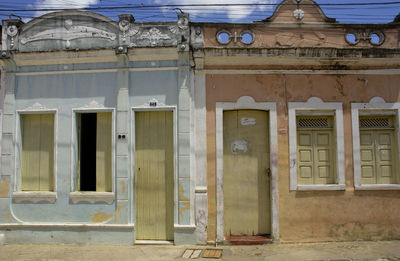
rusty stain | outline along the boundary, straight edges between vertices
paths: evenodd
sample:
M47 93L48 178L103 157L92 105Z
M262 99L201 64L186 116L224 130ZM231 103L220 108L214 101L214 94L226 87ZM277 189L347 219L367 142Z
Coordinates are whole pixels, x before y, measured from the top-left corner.
M4 216L7 220L8 223L12 223L11 219L11 215L8 213L6 214L4 214Z
M113 217L115 215L111 214L105 214L104 212L100 212L95 214L92 216L92 222L95 223L100 223L105 221Z
M184 201L186 202L181 202L182 206L179 208L179 212L180 218L183 218L184 216L184 212L190 210L190 202L188 201Z
M186 197L185 197L184 193L184 189L182 184L183 183L179 182L179 199L182 201L188 201L190 200Z
M0 198L7 198L9 193L9 184L10 184L9 180L3 178L2 181L0 191Z
M126 190L126 186L124 181L120 181L121 188L121 192L125 192Z

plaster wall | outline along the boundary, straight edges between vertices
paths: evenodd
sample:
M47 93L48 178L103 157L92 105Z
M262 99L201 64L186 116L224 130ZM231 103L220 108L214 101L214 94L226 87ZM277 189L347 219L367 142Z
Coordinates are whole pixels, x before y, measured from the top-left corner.
M194 192L190 153L190 136L192 132L190 115L191 107L191 92L190 81L186 62L187 58L167 60L130 61L126 55L119 55L116 62L77 62L72 59L65 59L60 63L23 66L18 66L8 79L12 84L8 84L5 133L5 138L2 142L2 160L3 164L0 182L0 234L4 234L4 243L78 243L101 244L133 244L135 237L134 229L135 219L134 182L134 138L130 134L134 132L133 108L139 107L143 110L170 108L174 109L175 149L176 188L175 211L175 244L195 243L193 220L194 216ZM113 176L114 201L106 202L99 200L93 202L87 201L73 202L70 193L73 189L71 183L71 176L75 175L74 153L71 152L76 145L73 139L74 125L74 110L95 110L104 108L113 110L114 169ZM18 112L51 110L56 112L55 123L55 146L56 156L55 161L56 199L51 202L40 200L35 202L27 198L19 201L14 200L13 192L18 191L21 139L18 129ZM157 108L151 108L150 101L157 101ZM126 139L122 140L117 138L118 134L126 134Z
M353 172L351 102L369 102L371 98L378 96L383 98L386 102L400 102L398 87L400 76L396 75L363 75L363 78L368 79L368 85L356 75L334 75L312 74L293 75L263 74L232 74L228 75L220 74L207 74L206 82L207 162L208 230L207 238L208 242L215 242L217 225L216 220L217 213L216 202L216 122L215 111L217 102L236 102L240 96L252 96L256 102L277 102L278 151L271 151L278 155L279 204L279 237L281 242L306 242L329 241L400 239L400 208L400 191L354 191ZM346 191L289 191L289 155L288 132L288 117L285 99L284 77L286 77L287 102L305 102L311 97L319 97L325 102L339 102L343 104L345 171Z
M254 35L254 41L251 45L242 44L239 40L236 42L232 41L225 46L231 47L323 47L346 48L351 48L374 47L367 41L362 40L356 45L351 45L346 42L345 37L348 29L358 30L357 27L325 25L318 26L314 25L279 24L279 26L268 23L260 25L252 24L247 25L243 24L234 25L228 24L220 26L211 25L209 26L205 25L204 30L204 46L209 47L221 46L216 39L216 34L222 29L229 31L232 35L236 32L239 35L242 31L250 30ZM385 48L398 48L398 30L395 28L388 28L383 30L385 34L385 42L378 47ZM369 33L375 29L367 27L359 31Z

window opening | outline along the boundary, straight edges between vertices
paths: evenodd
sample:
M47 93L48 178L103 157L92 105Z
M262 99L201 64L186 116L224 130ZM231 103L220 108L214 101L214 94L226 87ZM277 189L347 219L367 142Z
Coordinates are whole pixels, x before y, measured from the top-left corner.
M78 187L80 191L88 191L111 192L111 159L112 152L111 148L112 144L111 125L111 112L102 112L100 113L78 113L78 166Z

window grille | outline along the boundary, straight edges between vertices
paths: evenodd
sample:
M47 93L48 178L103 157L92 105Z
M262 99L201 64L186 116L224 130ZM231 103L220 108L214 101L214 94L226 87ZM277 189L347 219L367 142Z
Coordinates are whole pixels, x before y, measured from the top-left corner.
M392 119L387 117L378 117L376 118L360 118L360 129L389 129L394 128Z
M298 118L297 123L297 128L300 129L329 129L333 127L329 118L325 117L323 118L320 117L316 118Z

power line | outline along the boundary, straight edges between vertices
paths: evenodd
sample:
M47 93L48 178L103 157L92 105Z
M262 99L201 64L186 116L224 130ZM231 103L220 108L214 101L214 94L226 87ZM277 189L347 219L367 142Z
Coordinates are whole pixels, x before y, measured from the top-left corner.
M75 10L106 10L129 9L157 8L194 7L228 7L251 6L276 6L281 5L274 3L253 3L249 4L177 4L155 5L136 5L114 6L105 6L101 7L99 6L95 7L77 8L42 8L22 9L18 9L0 8L0 11L21 12L38 12L42 11L44 12L48 11ZM331 3L319 4L319 6L372 6L393 5L400 4L400 1L393 2L383 2L361 3ZM300 4L300 6L305 6L307 5L312 6L315 4ZM297 4L284 4L285 6L290 5L297 6Z

